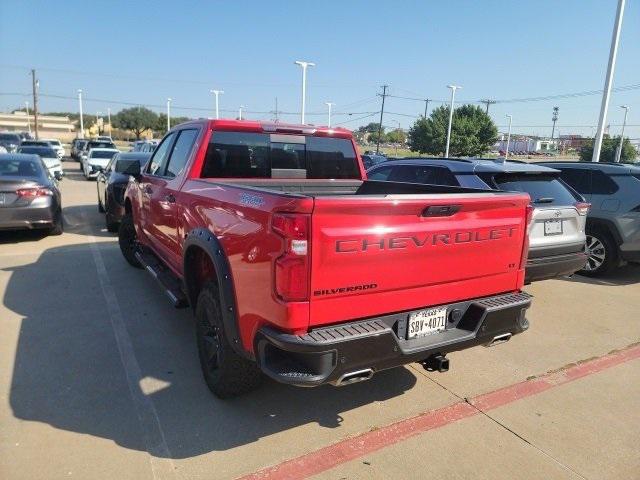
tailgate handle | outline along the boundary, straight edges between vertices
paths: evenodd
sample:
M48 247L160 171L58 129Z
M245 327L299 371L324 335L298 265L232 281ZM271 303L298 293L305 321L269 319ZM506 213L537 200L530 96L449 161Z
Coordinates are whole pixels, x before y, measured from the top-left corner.
M433 205L426 208L422 211L421 216L426 217L440 217L449 216L453 215L459 211L462 205Z

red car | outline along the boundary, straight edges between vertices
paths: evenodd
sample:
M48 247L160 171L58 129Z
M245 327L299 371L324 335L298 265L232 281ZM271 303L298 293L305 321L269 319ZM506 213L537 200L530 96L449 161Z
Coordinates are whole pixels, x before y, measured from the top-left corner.
M131 265L145 268L157 279L175 306L191 305L197 319L197 342L202 369L209 388L219 397L230 397L254 388L264 374L280 382L301 386L342 385L370 378L377 371L419 361L428 369L448 370L446 353L475 346L497 344L529 328L525 315L531 296L520 291L524 281L527 229L531 211L527 194L391 182L369 181L349 130L248 121L200 120L176 126L163 139L146 166L131 165L132 179L125 194L125 214L118 233L122 253Z

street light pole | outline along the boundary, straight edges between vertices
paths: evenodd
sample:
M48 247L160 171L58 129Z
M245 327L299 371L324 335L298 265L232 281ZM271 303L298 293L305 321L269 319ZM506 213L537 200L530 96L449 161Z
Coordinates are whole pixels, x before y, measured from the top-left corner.
M172 100L173 99L169 98L167 100L167 130L168 132L171 128L170 111L170 105Z
M509 148L512 122L512 115L508 114L506 116L509 120L508 128L508 132L506 148L505 155L505 160L508 159Z
M624 139L624 133L626 125L629 106L625 105L619 107L625 109L625 111L622 129L621 136L618 148L616 152L616 155L615 162L618 163L620 162Z
M109 135L110 137L112 133L111 120L111 110L109 106L107 109L108 119L109 131Z
M555 106L553 109L552 121L553 123L551 135L551 140L555 139L554 138L554 135L557 119L558 121L559 107Z
M455 94L456 90L462 88L461 86L449 85L446 87L451 89L451 99L450 106L449 119L447 133L445 153L445 158L449 158L449 154L450 138L452 125L453 113Z
M245 109L245 106L244 105L240 105L239 108L239 120L242 120L242 111L244 107Z
M332 106L335 104L331 102L325 102L325 103L328 107L328 127L331 127L331 118Z
M213 93L215 97L215 118L219 120L219 96L220 94L224 94L224 91L220 90L210 90L210 93Z
M82 92L82 89L77 89L78 95L79 107L80 127L80 138L83 139L84 137L83 115Z
M295 61L294 63L302 67L302 91L301 114L301 124L305 124L305 118L306 96L306 82L307 68L311 66L315 66L315 63L311 62L303 61Z
M596 137L593 150L592 162L599 162L604 132L604 126L606 122L607 111L610 98L611 88L615 67L621 27L626 0L619 0L617 9L616 18L613 31L605 85L603 93Z
M27 101L25 101L26 113L27 117L28 131L30 135L31 133L31 128L29 116L29 102Z

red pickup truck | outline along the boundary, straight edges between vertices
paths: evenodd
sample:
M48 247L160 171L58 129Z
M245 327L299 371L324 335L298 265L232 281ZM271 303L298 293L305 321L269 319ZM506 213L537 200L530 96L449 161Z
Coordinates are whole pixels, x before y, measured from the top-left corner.
M210 389L219 397L231 397L253 388L264 374L278 381L299 386L342 385L371 378L375 372L417 361L430 370L447 371L447 352L505 341L529 327L525 314L532 298L522 290L527 249L527 230L531 212L527 194L368 180L349 130L248 121L200 120L178 125L165 136L146 165L132 161L128 172L132 176L125 194L125 214L119 230L119 243L124 257L133 266L146 268L157 280L176 307L189 305L195 311L197 344L204 377Z

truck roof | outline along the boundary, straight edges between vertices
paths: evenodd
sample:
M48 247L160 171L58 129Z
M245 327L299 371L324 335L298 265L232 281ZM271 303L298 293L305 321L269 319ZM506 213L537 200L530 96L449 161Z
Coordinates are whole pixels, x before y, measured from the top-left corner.
M254 132L259 133L277 133L322 136L352 139L352 134L350 130L340 127L333 127L299 124L282 123L280 122L245 120L219 119L198 119L181 124L173 128L181 127L188 124L198 125L204 125L208 128L213 130Z

